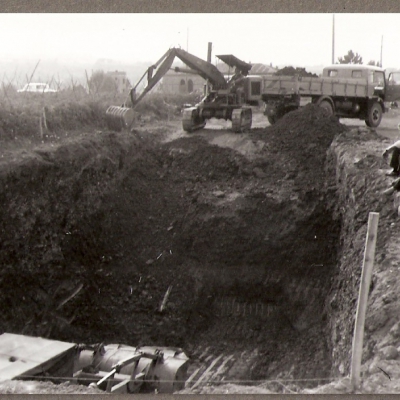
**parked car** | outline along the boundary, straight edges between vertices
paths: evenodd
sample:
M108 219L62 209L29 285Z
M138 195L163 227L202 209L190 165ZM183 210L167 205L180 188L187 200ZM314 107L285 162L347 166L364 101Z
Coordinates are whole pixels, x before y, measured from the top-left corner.
M35 93L54 93L58 91L50 88L48 84L44 83L28 83L21 89L17 90L18 93L28 92Z

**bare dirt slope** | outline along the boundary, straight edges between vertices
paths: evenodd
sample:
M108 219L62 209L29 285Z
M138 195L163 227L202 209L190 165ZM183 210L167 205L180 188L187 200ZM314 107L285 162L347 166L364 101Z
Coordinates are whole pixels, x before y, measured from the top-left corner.
M396 218L390 198L383 199L381 193L391 182L382 172L386 166L380 157L381 149L387 145L382 137L365 129L349 132L348 128L313 106L307 106L301 111L290 113L272 127L253 129L250 133L237 135L221 130L205 129L193 135L184 134L174 123L140 127L133 133L118 134L107 132L83 133L56 146L48 145L29 152L10 152L4 155L0 170L1 236L0 300L4 311L0 317L0 332L14 332L78 342L119 342L134 345L153 344L184 347L199 368L204 368L221 354L227 365L215 378L236 381L259 381L271 379L311 379L301 385L311 386L348 374L351 335L368 211L379 210L382 214L377 258L380 264L374 277L373 303L368 322L366 368L373 368L383 342L395 348L396 334L388 334L397 318L395 275L387 275L396 267ZM160 313L159 306L169 286L173 288L165 310ZM207 387L199 384L194 392L207 392ZM234 385L223 390L241 392ZM383 291L388 296L382 306ZM263 386L268 393L272 386ZM272 390L283 391L279 385Z

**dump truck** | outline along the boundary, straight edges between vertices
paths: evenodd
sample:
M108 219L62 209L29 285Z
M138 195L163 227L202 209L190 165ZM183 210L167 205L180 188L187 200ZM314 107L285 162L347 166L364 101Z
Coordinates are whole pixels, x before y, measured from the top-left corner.
M323 108L329 116L334 115L339 118L352 118L364 120L367 126L375 128L379 126L382 116L386 112L385 103L394 102L400 98L400 72L392 72L387 79L384 69L374 66L354 64L335 64L324 68L321 77L282 76L274 75L262 77L262 89L261 98L264 103L264 113L268 118L269 122L273 124L284 115L289 112L298 109L305 100Z
M209 119L214 118L232 121L232 129L235 133L250 129L252 122L252 110L250 106L260 98L260 92L255 96L251 96L246 78L252 66L232 55L222 55L216 56L235 70L234 74L227 78L211 63L203 60L179 48L171 48L153 65L148 68L137 83L130 91L128 100L121 106L111 105L106 112L107 125L111 129L117 131L124 129L131 129L137 116L135 109L137 105L143 98L162 78L172 67L174 59L178 57L189 69L174 69L178 71L198 74L207 81L211 88L200 102L192 107L185 108L183 112L182 126L185 131L190 132L203 128ZM137 89L147 78L147 84L139 95ZM259 86L253 86L256 90Z

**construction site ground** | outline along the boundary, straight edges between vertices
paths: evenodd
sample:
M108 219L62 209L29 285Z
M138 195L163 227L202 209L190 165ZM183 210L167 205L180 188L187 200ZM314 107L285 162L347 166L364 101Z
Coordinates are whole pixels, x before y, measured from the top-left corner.
M328 118L320 108L309 105L270 126L260 110L254 109L254 127L248 132L234 135L226 122L210 121L205 129L189 134L183 131L178 118L162 121L146 116L131 133L89 129L77 132L48 132L40 144L30 142L4 143L0 149L0 301L2 305L0 331L38 336L79 343L121 343L135 345L181 346L192 360L185 389L180 393L351 393L349 378L352 338L369 212L380 212L376 254L367 313L360 393L400 393L400 244L400 225L395 196L382 194L391 184L387 163L382 157L383 150L399 137L400 112L391 109L378 129L368 129L363 121ZM0 393L93 393L97 390L65 382L59 386L48 382L0 382Z

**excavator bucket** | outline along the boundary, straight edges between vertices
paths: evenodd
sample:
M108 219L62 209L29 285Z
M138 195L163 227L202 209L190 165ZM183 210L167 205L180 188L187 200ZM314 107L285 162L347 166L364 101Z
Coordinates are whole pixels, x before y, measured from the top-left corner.
M131 104L132 108L126 107L110 106L106 112L106 117L107 125L110 130L119 131L127 129L130 129L135 119L138 119L139 114L133 110L136 106L143 98L161 79L169 70L171 68L175 55L175 49L171 49L165 53L163 57L154 65L150 66L132 89L129 94ZM147 77L147 84L138 97L136 94L136 89L145 77Z
M114 106L109 106L106 112L106 119L107 125L109 129L115 131L120 132L121 130L130 129L134 122L136 118L137 119L139 114L132 109L133 108Z

